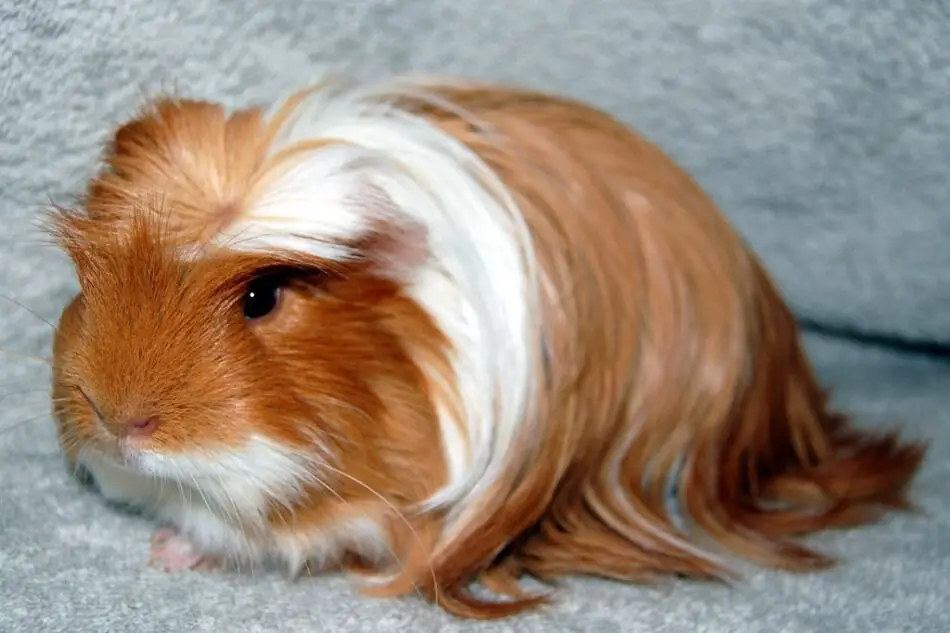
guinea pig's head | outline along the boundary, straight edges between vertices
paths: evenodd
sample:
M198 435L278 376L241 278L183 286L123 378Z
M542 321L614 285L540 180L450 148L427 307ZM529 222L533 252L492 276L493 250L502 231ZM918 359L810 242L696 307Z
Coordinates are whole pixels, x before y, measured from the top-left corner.
M434 446L440 433L429 387L419 367L418 355L430 350L434 359L445 349L438 329L405 292L397 268L411 264L425 235L382 224L346 244L347 258L326 257L264 240L262 248L237 248L242 230L223 235L253 195L260 195L266 128L253 111L228 115L213 105L165 101L117 131L105 164L79 208L54 212L51 227L74 266L80 290L62 314L54 346L54 408L64 450L74 459L91 454L147 476L195 485L207 493L232 497L239 487L245 499L286 504L304 495L351 501L378 495L406 502L419 501L443 483L445 466Z

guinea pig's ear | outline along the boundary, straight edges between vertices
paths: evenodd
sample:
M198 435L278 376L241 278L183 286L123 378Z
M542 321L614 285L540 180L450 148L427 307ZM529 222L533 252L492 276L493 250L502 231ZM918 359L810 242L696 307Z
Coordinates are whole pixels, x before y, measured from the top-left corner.
M360 207L369 219L369 229L354 245L363 260L369 264L373 273L397 281L403 281L410 276L413 271L424 264L429 256L429 231L424 223L401 212L388 194L381 188L372 184L365 184L350 200L351 204Z

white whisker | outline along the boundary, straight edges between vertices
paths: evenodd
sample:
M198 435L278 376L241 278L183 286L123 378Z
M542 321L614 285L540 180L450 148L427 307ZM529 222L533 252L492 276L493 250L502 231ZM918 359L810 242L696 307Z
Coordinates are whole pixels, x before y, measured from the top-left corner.
M384 504L396 515L409 531L416 543L425 555L433 584L434 602L438 607L439 601L439 586L437 576L431 561L431 555L418 533L404 514L390 501L383 495L370 486L357 478L331 466L324 464L324 468L362 487Z
M51 366L52 364L52 359L33 355L5 348L0 348L0 353L21 358L27 360L43 363L44 365Z
M42 316L38 312L19 301L6 295L0 294L0 299L4 300L17 306L28 312L48 326L51 330L55 331L56 327L50 320Z
M322 487L344 505L351 506L352 504L346 500L326 482L318 477L313 481ZM404 564L403 561L386 539L382 543L390 555L397 563ZM413 588L420 597L424 597L421 590L413 580ZM370 488L360 481L359 483L367 488ZM404 516L402 520L407 521ZM409 526L411 531L411 526Z
M14 423L6 425L0 429L0 435L5 434L24 427L30 424L38 421L49 416L48 412L44 412L42 413Z

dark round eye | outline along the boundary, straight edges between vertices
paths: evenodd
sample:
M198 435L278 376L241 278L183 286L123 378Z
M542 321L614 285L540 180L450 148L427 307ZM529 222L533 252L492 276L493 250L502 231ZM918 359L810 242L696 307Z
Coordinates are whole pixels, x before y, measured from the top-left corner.
M281 279L274 277L261 277L251 282L246 291L243 300L244 317L249 320L254 320L262 318L268 315L277 307L281 290Z

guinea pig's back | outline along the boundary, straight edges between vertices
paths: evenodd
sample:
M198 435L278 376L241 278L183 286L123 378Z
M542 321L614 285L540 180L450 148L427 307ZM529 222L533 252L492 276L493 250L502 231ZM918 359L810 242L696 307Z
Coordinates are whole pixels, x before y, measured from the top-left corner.
M921 456L914 447L893 445L890 439L844 432L845 419L829 409L802 347L794 317L761 264L698 184L661 150L607 114L580 103L515 88L483 86L441 88L438 95L453 107L420 106L417 110L467 145L500 176L516 199L532 235L539 277L545 367L538 396L547 414L542 441L547 455L561 455L568 463L550 519L555 524L569 514L579 538L538 536L522 553L526 566L542 576L557 575L597 556L583 532L603 534L604 523L622 531L624 543L611 542L609 559L617 562L616 576L627 578L645 566L697 575L717 574L718 564L680 535L675 513L734 551L767 565L802 570L828 565L826 557L785 541L787 537L844 522L882 500L898 498ZM566 538L578 559L551 559L552 551L563 555ZM677 490L678 512L671 513L670 488ZM846 480L862 483L842 493Z
M612 437L611 425L626 423L631 407L654 406L647 402L632 403L630 398L645 397L661 406L676 403L670 415L689 417L691 405L709 408L712 395L733 392L742 377L755 308L750 302L753 289L767 280L735 232L695 181L660 149L608 115L586 104L516 88L486 86L440 88L440 96L460 108L456 111L422 106L421 112L475 151L502 179L516 199L530 229L540 274L549 388L546 397L577 399L578 424L589 437L594 427L603 425L601 437Z

